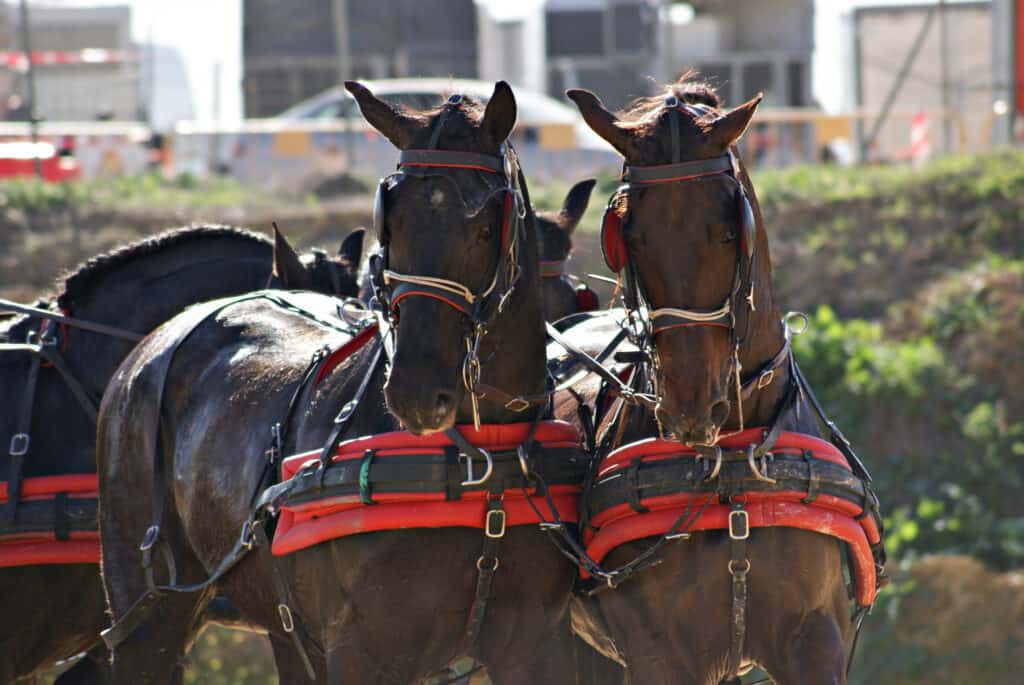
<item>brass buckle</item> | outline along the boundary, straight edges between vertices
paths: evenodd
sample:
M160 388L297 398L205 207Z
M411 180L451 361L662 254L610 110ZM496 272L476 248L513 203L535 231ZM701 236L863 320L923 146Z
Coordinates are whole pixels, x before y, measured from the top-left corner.
M467 470L467 479L459 483L463 487L477 486L484 484L491 476L493 469L493 460L491 455L486 449L478 448L479 452L484 455L486 462L486 469L484 473L479 479L474 478L473 456L461 453L459 455L459 461L465 459Z
M26 433L17 433L12 436L9 447L9 456L22 456L26 454L28 450L30 442L30 435Z
M506 530L506 515L504 510L500 509L494 509L487 512L485 523L485 535L489 538L502 538Z
M730 510L728 522L729 526L729 535L731 540L744 540L748 539L750 530L749 523L749 516L747 511L743 509Z

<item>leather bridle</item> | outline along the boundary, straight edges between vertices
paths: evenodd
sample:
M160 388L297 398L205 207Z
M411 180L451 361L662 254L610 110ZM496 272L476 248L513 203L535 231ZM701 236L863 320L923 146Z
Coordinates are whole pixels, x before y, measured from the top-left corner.
M428 148L401 151L397 170L379 182L374 221L381 249L369 259L375 298L382 318L382 329L394 337L402 300L411 297L431 298L453 308L469 321L469 333L464 337L465 353L461 367L462 382L471 400L474 425L480 428L479 400L486 396L504 404L505 408L518 412L547 403L549 393L533 396L513 395L481 383L480 345L495 318L503 312L520 279L520 242L525 239L527 208L522 189L523 179L515 151L508 142L502 145L498 156L486 154L435 149L440 131L448 114L462 102L462 95L453 95L446 104L437 122ZM489 183L490 190L473 211L466 212L468 216L476 215L494 196L503 195L503 208L500 252L477 289L458 281L443 277L401 273L388 268L389 237L383 214L387 195L409 176L421 178L438 177L451 178L451 169L480 171L486 178L501 177L500 185Z
M652 378L657 386L659 374L656 355L649 352L658 334L674 329L710 326L725 328L729 334L731 353L729 369L729 384L735 388L739 426L736 433L744 431L743 403L754 391L770 385L777 369L788 357L788 341L772 361L756 375L744 382L741 377L740 349L749 335L750 315L756 310L753 276L756 265L756 224L745 187L740 179L739 161L732 151L715 158L679 162L679 125L677 112L683 108L675 96L669 96L664 104L671 128L673 163L661 165L623 165L622 184L609 201L609 211L613 211L623 197L653 185L680 183L722 175L731 176L737 187L741 229L736 241L737 247L734 274L729 293L719 306L707 308L673 307L651 308L638 277L637 270L623 244L621 252L624 259L620 282L624 287L624 299L636 345L651 362L655 370ZM744 329L741 334L737 324L737 314L744 308L746 312ZM656 404L660 405L662 397L660 388L655 387Z

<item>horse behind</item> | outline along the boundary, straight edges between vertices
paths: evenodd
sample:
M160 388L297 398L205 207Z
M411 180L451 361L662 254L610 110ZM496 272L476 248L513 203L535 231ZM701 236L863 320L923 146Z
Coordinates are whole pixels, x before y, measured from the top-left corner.
M33 315L15 317L0 330L0 352L0 382L5 400L0 415L0 437L6 447L14 434L25 434L26 453L19 460L5 452L0 458L0 471L6 479L0 511L0 684L29 679L56 662L92 648L107 623L102 585L98 571L99 553L96 529L95 483L95 410L105 386L137 339L193 303L262 288L269 280L276 257L276 279L284 286L318 288L341 295L353 295L362 241L361 232L345 240L337 260L320 251L298 256L280 233L273 242L248 231L215 225L170 231L93 258L62 279L50 305L53 310L121 330L127 337L118 337L65 325L50 325ZM77 478L91 484L81 493L68 496L65 541L53 540L55 518L38 518L36 509L48 503L8 502L14 480L20 480L23 494L47 480ZM109 655L98 647L62 678L60 682L102 682ZM34 355L18 344L41 339L61 368L45 362L33 371ZM50 538L33 547L20 537L31 523L36 535ZM39 557L40 550L50 550L45 560Z

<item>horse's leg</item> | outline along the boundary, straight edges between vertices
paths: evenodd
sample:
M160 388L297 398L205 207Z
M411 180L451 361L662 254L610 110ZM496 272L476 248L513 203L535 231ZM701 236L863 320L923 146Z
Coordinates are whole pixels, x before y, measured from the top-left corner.
M53 685L105 685L109 682L110 672L110 653L102 643L90 650L70 668L56 678Z
M554 631L548 635L543 648L532 658L522 658L526 655L509 652L498 649L488 649L481 659L490 671L494 685L525 685L537 683L576 683L576 662L573 641L575 637L566 626L564 630Z
M805 616L796 633L785 649L758 655L758 661L769 673L777 685L845 685L844 648L840 626L835 617L821 611L815 611Z
M345 638L344 643L335 648L328 650L326 669L326 682L332 685L347 685L359 683L373 683L377 685L410 685L415 682L418 676L413 661L408 659L394 659L378 658L373 651L358 638L354 639ZM286 683L282 675L281 684Z
M290 637L272 632L268 634L271 645L278 676L278 682L282 685L302 685L314 682L319 683L336 682L327 678L326 665L323 661L316 658L316 654L310 652L309 656L316 673L316 681L310 681L303 661L294 643Z

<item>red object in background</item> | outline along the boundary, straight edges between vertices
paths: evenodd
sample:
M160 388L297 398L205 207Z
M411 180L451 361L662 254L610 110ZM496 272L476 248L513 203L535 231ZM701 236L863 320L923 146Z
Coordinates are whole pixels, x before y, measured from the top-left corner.
M73 141L69 143L66 137L59 152L54 145L48 142L39 142L34 144L29 141L0 142L0 179L35 176L35 159L39 157L42 179L49 182L62 182L78 180L81 173L81 167L71 154L73 150Z

